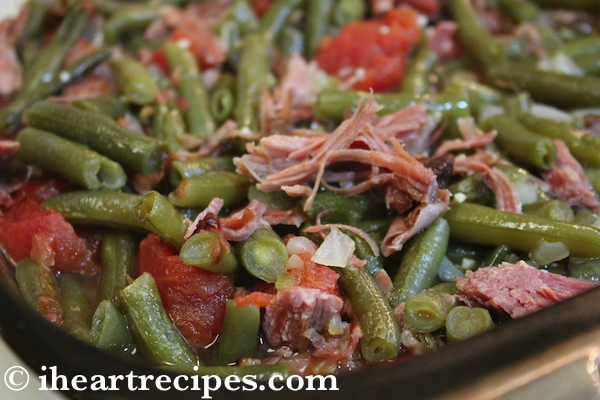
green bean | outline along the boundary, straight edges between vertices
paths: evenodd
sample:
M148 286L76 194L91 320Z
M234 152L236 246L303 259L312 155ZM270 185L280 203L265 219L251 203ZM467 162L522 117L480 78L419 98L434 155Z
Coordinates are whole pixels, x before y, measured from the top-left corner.
M417 49L415 54L407 68L402 83L402 93L418 96L423 95L429 92L430 80L430 76L433 68L437 61L437 53L427 47L425 43L421 43Z
M456 295L459 292L454 283L443 283L434 286L417 294L407 298L405 302L405 310L403 316L404 323L412 330L422 333L428 333L439 329L444 326L448 314L458 303Z
M483 123L484 129L495 129L497 133L496 141L509 155L521 162L535 167L541 169L547 169L553 166L556 159L556 149L552 140L529 130L504 114L498 114L488 118Z
M201 231L188 238L182 246L179 253L180 258L187 264L202 268L211 272L229 274L235 273L238 269L238 262L236 257L231 249L224 248L221 243L221 239L217 233L208 231Z
M284 363L269 365L265 364L253 365L219 366L194 366L193 368L187 367L179 367L175 366L171 367L166 367L167 370L174 370L180 373L190 375L214 376L217 377L226 378L233 375L238 377L249 376L255 376L257 382L266 381L275 376L280 376L284 379L290 375L289 367Z
M151 360L162 365L184 365L193 366L198 363L196 355L176 329L169 318L163 306L154 278L148 273L144 273L119 293L132 334L142 353Z
M21 122L21 117L24 111L35 102L61 90L68 84L80 78L85 74L110 57L111 51L104 47L91 51L68 66L64 68L61 72L52 77L50 81L41 83L34 89L26 93L21 91L17 95L8 105L0 110L0 137L16 125Z
M361 260L365 261L366 263L363 268L368 269L371 274L374 275L379 272L383 270L384 262L385 260L382 254L375 255L373 251L367 242L367 241L355 234L346 232L353 240L355 244L355 248L354 255Z
M124 116L127 110L126 105L119 99L115 96L106 95L93 98L87 98L74 100L71 104L83 110L106 115L116 120Z
M220 123L224 122L226 120L232 116L235 108L235 96L234 91L228 88L218 88L220 89L213 90L210 96L210 111L216 121Z
M215 130L215 124L210 111L209 99L207 90L205 86L195 58L191 52L181 47L175 42L167 41L163 47L166 55L169 66L173 74L177 76L177 81L176 86L180 97L185 100L186 106L183 111L188 127L190 133L203 137L210 136Z
M584 169L585 173L591 184L594 190L598 193L600 193L600 168L593 168L587 167Z
M551 242L561 242L568 248L572 256L585 257L593 257L600 256L600 231L593 228L566 222L552 220L542 217L531 215L511 213L473 204L462 203L453 206L444 216L451 228L451 238L466 242L484 245L496 246L505 244L515 250L530 252L536 247L541 239Z
M290 57L293 55L299 55L303 54L304 50L304 36L301 30L293 26L286 26L281 29L279 33L275 39L275 45L279 52L283 57Z
M239 67L240 60L239 47L242 38L251 32L255 31L258 24L258 19L252 7L247 1L241 0L234 0L224 13L220 20L213 25L213 30L225 46L228 52L228 64L235 69Z
M539 8L535 4L528 0L500 0L499 3L500 8L518 22L532 22L538 19L540 12Z
M124 167L145 174L162 172L168 149L167 144L151 137L137 134L128 130L106 116L84 111L69 105L48 101L39 101L25 112L25 120L28 125L55 133L66 138L86 145L104 155L116 161Z
M29 68L24 78L20 92L27 93L36 88L41 84L49 81L55 77L62 67L68 53L76 42L81 36L88 20L89 13L80 8L76 8L66 15L49 44L41 50Z
M475 203L489 206L494 204L495 199L492 192L484 183L481 174L475 173L468 176L453 184L448 188L455 198L461 197L461 202Z
M509 262L513 261L515 262L519 260L511 260L516 256L508 246L504 245L500 245L495 248L488 253L486 257L482 260L479 266L482 268L492 266L497 266L505 261Z
M587 209L581 209L576 212L573 222L578 225L581 225L593 227L600 229L600 216L594 213Z
M308 59L312 59L316 54L321 38L328 32L330 16L336 2L332 0L306 0L306 20L304 25L305 35L305 57Z
M184 236L187 229L187 224L184 219L170 204L165 197L154 191L148 192L145 196L111 191L100 192L86 191L74 191L55 196L43 202L43 207L57 210L71 223L79 225L88 225L155 233L179 248L184 242Z
M271 228L263 227L258 229L248 238L242 241L238 245L239 250L238 252L240 261L243 267L253 276L266 282L272 283L277 281L286 271L286 265L288 257L287 249L281 238Z
M263 192L255 186L257 185L251 185L248 190L248 200L261 200L267 203L267 207L282 210L290 210L297 207L299 204L299 199L288 196L284 191Z
M591 10L600 9L600 4L595 0L531 0L543 7L550 7L578 9L587 9Z
M115 306L110 300L104 300L100 302L93 315L90 333L91 341L97 348L116 353L132 352L134 349L133 339L129 330L127 319Z
M167 105L158 105L155 111L153 119L153 136L158 139L169 143L169 152L176 152L184 149L181 143L180 139L186 132L186 125L183 116L177 108L170 109Z
M436 95L431 95L427 94L418 96L399 93L401 94L374 94L374 100L384 108L378 113L382 115L394 112L415 104L421 103L425 105L429 111L441 112L445 120L453 120L460 116L466 116L470 115L470 108L462 93L447 92ZM318 95L314 110L317 118L322 119L341 120L345 118L350 110L356 108L360 100L370 95L369 93L349 90L345 91L327 89L321 91Z
M472 5L470 0L451 0L449 3L452 15L458 26L458 33L462 42L473 57L479 62L487 66L490 66L501 62L506 58L505 51L487 29L483 27L479 20L478 15Z
M408 298L430 287L434 283L442 261L445 255L448 244L450 232L450 228L447 222L442 218L438 218L435 222L417 236L411 239L405 246L402 251L402 258L399 269L393 280L393 288L389 299L391 307L396 308Z
M87 294L85 290L78 279L74 276L66 274L61 274L58 279L61 296L61 303L63 311L63 322L61 327L71 334L82 340L86 341L90 340L90 331L92 316L92 312Z
M364 0L340 0L336 2L331 13L331 18L333 23L336 27L340 28L346 25L350 22L362 19L366 14L368 10L368 6Z
M130 232L115 230L105 230L102 235L101 249L102 269L102 275L99 290L99 299L115 302L118 298L118 294L124 287L128 285L134 273L136 256L136 242L134 237Z
M400 346L400 332L396 318L368 269L349 266L345 268L335 268L339 275L340 286L350 301L353 312L359 323L362 333L360 340L361 356L368 362L372 363L394 359L398 354Z
M51 6L48 4L32 1L28 5L29 7L26 19L19 33L19 41L21 43L36 39L43 34L46 23L50 16Z
M260 98L265 88L269 88L273 83L273 78L270 71L269 42L268 35L255 33L246 36L242 42L241 53L241 57L238 69L238 75L236 89L236 106L234 112L234 116L239 128L248 128L255 132L258 128L258 110Z
M552 139L562 140L576 159L585 164L596 167L600 167L600 138L593 136L582 131L577 130L567 123L539 117L529 113L520 114L519 122L532 131Z
M476 308L464 306L456 306L448 314L445 324L446 332L446 337L449 343L459 342L492 329L495 325L488 310L484 308Z
M340 223L353 225L364 219L381 217L386 214L385 206L382 200L369 191L358 195L348 196L327 190L318 192L311 207L307 212L307 216L312 219L325 212L330 213L322 217L322 222L327 223Z
M223 199L225 208L237 205L247 198L247 191L250 183L247 178L234 172L222 171L211 171L204 174L190 177L182 180L175 190L167 196L169 200L175 207L184 207L205 208L216 197Z
M587 55L579 56L574 58L575 63L584 71L585 75L589 75L597 77L600 76L600 59L596 53L592 55Z
M554 199L523 205L523 212L529 214L541 216L550 219L558 221L571 222L574 220L574 213L571 207L567 204L561 201Z
M596 35L587 35L563 43L554 50L555 53L561 53L573 58L577 58L583 56L598 56L600 53L600 38Z
M124 57L119 59L111 60L110 65L113 77L119 89L124 95L125 101L142 106L154 103L159 92L159 88L155 81L155 78L151 76L146 67L136 60L130 57Z
M159 17L158 7L151 5L129 5L129 6L118 9L107 19L104 29L107 41L114 42L124 35L132 31L138 31L143 29Z
M260 309L255 305L237 306L234 300L228 300L226 304L226 308L223 328L215 349L217 363L222 365L232 363L243 357L250 357L255 355L258 351L260 322Z
M19 144L17 155L18 160L25 164L33 165L64 178L69 181L91 190L104 189L119 189L125 185L127 177L120 165L80 144L71 142L53 134L33 128L24 128L16 138Z
M570 257L568 264L568 276L570 277L595 281L600 281L600 258L588 258Z
M232 172L236 169L233 163L233 158L228 156L220 156L216 157L208 157L185 160L176 160L172 162L169 172L169 181L174 186L178 186L183 179L189 178L215 171L227 171Z
M15 268L15 277L20 291L26 302L40 313L43 317L56 325L60 325L63 320L63 311L61 303L59 286L53 271L49 268L31 259L26 258L20 261Z
M566 75L561 73L536 69L535 67L521 63L510 62L492 66L488 70L488 80L494 85L501 88L511 88L516 87L529 93L533 99L539 102L569 109L585 107L592 107L600 105L600 79L594 77Z
M275 2L271 5L266 13L259 22L258 31L260 34L276 36L286 23L293 11L304 2L301 0L275 0Z

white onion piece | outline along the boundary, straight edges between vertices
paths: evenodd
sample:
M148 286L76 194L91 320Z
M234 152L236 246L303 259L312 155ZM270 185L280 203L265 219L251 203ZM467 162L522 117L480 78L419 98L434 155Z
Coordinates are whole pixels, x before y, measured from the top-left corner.
M566 245L561 242L548 242L541 238L534 249L529 253L529 257L536 263L540 265L547 265L553 262L561 260L567 258L569 255L569 250Z
M349 263L350 258L353 254L355 249L355 243L349 236L341 232L338 228L332 227L329 234L325 238L323 242L319 247L311 259L314 262L327 266L346 267Z
M316 244L309 239L305 237L299 236L294 236L287 241L286 246L288 254L300 254L305 253L314 254L317 249Z
M536 104L531 105L530 110L531 114L541 118L551 119L557 121L570 123L573 119L572 115L564 111L554 107L548 105L540 104Z

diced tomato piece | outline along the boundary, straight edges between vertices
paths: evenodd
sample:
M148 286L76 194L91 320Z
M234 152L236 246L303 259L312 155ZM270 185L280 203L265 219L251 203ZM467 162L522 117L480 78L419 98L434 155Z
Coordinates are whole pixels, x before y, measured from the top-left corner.
M139 272L149 272L155 278L165 309L183 336L192 342L202 345L206 345L212 342L222 330L226 301L233 295L233 278L229 275L213 273L184 263L169 244L165 243L158 236L150 234L140 243L139 264Z
M21 191L18 196L27 199L33 200L36 202L40 203L50 198L59 194L64 193L72 189L73 185L64 180L56 179L46 179L38 181L31 181L26 184Z
M291 280L295 285L307 288L319 289L325 292L332 294L339 295L339 289L337 285L337 281L339 277L337 273L329 267L311 262L311 255L308 253L303 253L301 254L297 254L304 262L303 267L290 269L288 273Z
M35 201L30 198L25 198L10 209L0 219L0 240L12 258L17 262L25 258L35 258L49 266L55 271L91 273L95 272L95 266L92 260L92 252L87 246L85 240L78 237L72 225L67 222L61 214L54 210L45 210Z
M273 4L274 0L251 0L251 4L255 12L259 17L264 15L268 10L271 6Z
M188 49L195 55L199 66L202 69L211 68L219 65L226 59L226 53L224 48L219 39L211 33L209 29L203 30L190 31L182 29L175 29L170 36L170 40L177 42L178 41L186 41L189 45Z
M238 292L234 297L237 306L244 306L253 304L260 308L266 307L271 301L275 295L270 293L257 291L238 295Z
M417 13L406 6L388 11L381 19L358 21L352 22L345 26L337 37L323 40L316 58L318 65L329 74L350 82L355 89L362 90L372 89L377 92L388 91L397 88L404 74L405 64L412 47L419 39L421 30L417 22Z

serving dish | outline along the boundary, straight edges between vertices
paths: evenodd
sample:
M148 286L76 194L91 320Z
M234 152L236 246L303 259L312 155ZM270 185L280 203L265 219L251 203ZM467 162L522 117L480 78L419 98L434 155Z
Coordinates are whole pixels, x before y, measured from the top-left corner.
M593 398L598 396L598 354L600 347L600 311L595 306L600 300L600 291L594 290L525 318L504 323L501 327L466 342L445 348L438 352L393 365L384 365L338 377L339 392L315 393L316 397L373 399L394 394L403 399L444 398L532 398L538 396L545 398ZM3 311L0 315L1 333L7 344L34 370L43 375L43 367L54 366L68 378L81 374L89 378L95 375L126 375L133 371L138 375L174 374L131 359L123 359L108 355L82 342L77 341L40 317L23 303L15 292L9 268L5 260L0 260L3 271L0 298ZM102 392L64 393L67 397L86 398L191 398L199 395L192 392L162 393L158 391L144 392L123 390L113 396ZM279 398L285 395L281 392L243 393L248 398ZM214 398L240 397L241 393L232 393L222 390ZM285 396L301 398L306 397L305 391L286 392ZM1 7L13 6L12 2L4 2Z

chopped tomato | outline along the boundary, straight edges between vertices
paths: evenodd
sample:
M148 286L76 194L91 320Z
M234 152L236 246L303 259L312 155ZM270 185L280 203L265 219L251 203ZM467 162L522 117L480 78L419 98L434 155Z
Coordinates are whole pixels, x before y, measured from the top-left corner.
M319 289L327 293L339 295L339 290L337 285L337 281L339 277L337 273L329 267L315 263L310 260L311 256L309 253L297 254L304 262L303 267L290 269L288 273L291 280L295 285L307 288Z
M257 291L247 293L239 294L237 292L234 298L237 306L244 306L253 304L260 308L263 308L269 305L269 304L275 295L270 293L263 292Z
M95 271L95 266L91 259L91 251L87 246L85 240L78 237L73 227L64 218L61 214L54 210L45 210L35 201L30 198L25 198L7 211L0 219L0 241L13 259L17 262L25 258L33 258L52 268L54 271L91 273Z
M416 12L407 7L401 7L387 12L381 19L358 21L347 24L336 38L325 38L321 43L320 49L316 57L317 62L326 72L352 84L353 88L360 90L367 90L371 89L377 92L389 91L397 88L403 77L408 55L420 36L420 29L418 25Z
M164 242L156 235L149 235L140 243L139 266L139 272L149 272L155 279L165 308L176 326L184 337L192 342L202 345L206 345L212 342L222 330L226 301L233 295L233 278L228 275L218 274L185 264L175 252L170 245Z
M24 186L18 195L26 199L30 199L40 203L54 196L71 190L73 186L69 183L63 180L57 179L44 179L46 180L34 181L30 181Z
M268 10L271 6L273 4L274 0L251 0L251 5L255 12L259 17L264 15Z

